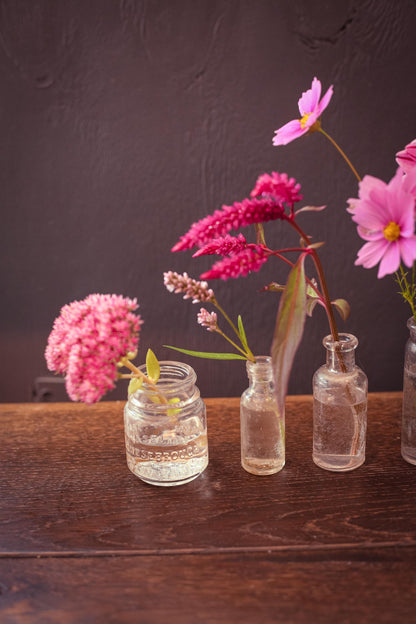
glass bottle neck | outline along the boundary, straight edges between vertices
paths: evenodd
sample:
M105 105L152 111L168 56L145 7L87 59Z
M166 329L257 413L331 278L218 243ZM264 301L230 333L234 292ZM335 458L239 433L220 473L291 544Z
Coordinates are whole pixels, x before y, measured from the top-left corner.
M407 326L409 330L410 334L410 339L414 342L416 342L416 323L413 317L410 317L407 322Z
M355 365L355 350L358 344L357 338L351 334L340 334L338 341L334 342L331 336L326 336L322 342L327 350L326 365L332 371L344 373L352 371Z
M250 384L250 387L258 386L267 387L271 389L273 388L273 373L271 357L267 356L257 356L255 362L248 361L246 366Z

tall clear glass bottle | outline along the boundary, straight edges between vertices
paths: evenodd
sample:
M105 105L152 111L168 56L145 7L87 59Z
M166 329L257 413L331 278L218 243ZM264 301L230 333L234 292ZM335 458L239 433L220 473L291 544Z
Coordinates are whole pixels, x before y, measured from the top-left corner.
M130 396L124 411L124 423L127 463L130 470L142 480L153 485L166 486L174 486L187 483L199 476L208 464L208 448L206 414L206 409L196 385L196 373L189 365L172 361L161 361L160 366L160 376L156 389L145 383ZM139 367L145 374L146 365Z
M355 363L355 350L358 344L357 338L351 334L339 334L339 341L334 342L331 335L324 337L323 344L327 351L326 363L317 370L313 378L313 462L322 468L331 471L347 471L355 469L364 463L367 419L367 403L368 383L366 375Z
M404 374L403 391L402 421L401 444L401 453L403 458L411 464L416 465L416 324L412 316L406 324L409 329L410 335L405 348Z
M241 459L242 466L246 471L255 475L268 475L273 474L281 470L285 463L285 415L279 413L274 391L272 365L270 356L258 356L255 362L247 361L247 371L249 379L249 386L242 395L240 403Z

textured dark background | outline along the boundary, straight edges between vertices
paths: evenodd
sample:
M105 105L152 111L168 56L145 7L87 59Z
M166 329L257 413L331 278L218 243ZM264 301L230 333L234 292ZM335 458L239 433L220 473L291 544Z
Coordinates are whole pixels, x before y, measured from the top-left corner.
M368 374L372 391L401 389L407 310L390 276L378 281L374 271L352 265L361 242L345 209L347 198L357 195L357 182L331 146L317 133L284 147L272 148L273 131L297 115L297 100L316 74L325 89L334 84L334 96L322 124L343 146L361 174L370 173L388 181L395 171L394 153L416 136L415 44L416 10L415 0L54 0L0 0L0 194L1 218L0 401L28 401L36 378L48 374L42 355L52 323L62 305L93 292L112 292L138 298L144 322L139 359L150 345L161 359L176 359L163 343L203 350L226 350L222 340L196 325L197 306L165 291L161 275L166 270L186 271L195 278L210 265L210 259L191 259L191 253L172 254L169 249L193 222L222 205L246 197L260 173L273 170L290 173L302 184L306 204L328 204L326 212L302 217L306 232L327 243L322 250L331 296L348 298L353 310L350 319L338 327L359 336L358 362ZM258 355L269 352L279 295L257 292L264 283L285 280L286 267L269 263L262 272L236 281L212 283L218 298L231 315L243 314L250 344ZM328 330L322 309L306 325L306 333L294 367L290 387L291 393L310 393L312 373L325 359L321 341ZM205 396L239 395L247 384L243 362L210 362L183 357L197 370L200 388ZM280 222L267 225L268 244L281 246L297 242ZM107 397L124 397L125 385Z

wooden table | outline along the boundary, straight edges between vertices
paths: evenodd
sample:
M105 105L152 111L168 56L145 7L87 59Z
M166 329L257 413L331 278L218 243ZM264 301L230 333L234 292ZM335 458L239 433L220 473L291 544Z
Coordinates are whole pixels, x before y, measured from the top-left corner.
M312 404L309 396L287 398L287 465L280 474L259 478L241 470L239 458L239 399L206 399L208 411L210 463L203 475L189 484L173 488L158 488L144 484L126 468L121 402L104 402L91 407L75 404L4 404L0 406L1 439L0 566L0 620L1 624L52 623L250 623L416 623L416 469L400 457L400 427L401 393L370 394L366 463L356 471L337 475L317 468L311 460Z

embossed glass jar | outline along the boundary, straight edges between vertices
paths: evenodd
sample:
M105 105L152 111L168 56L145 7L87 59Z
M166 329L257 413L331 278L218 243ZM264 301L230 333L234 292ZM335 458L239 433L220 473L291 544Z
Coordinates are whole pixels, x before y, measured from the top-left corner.
M130 470L142 480L153 485L166 486L173 486L187 483L199 476L208 464L208 449L206 415L205 405L196 386L196 373L189 365L172 361L160 362L160 378L157 384L157 393L150 385L145 383L130 396L124 411L124 422L127 463ZM146 365L139 368L146 374Z
M257 356L254 362L247 361L247 371L249 379L249 386L241 396L240 407L241 457L241 465L247 472L257 475L268 475L276 473L284 467L285 461L285 415L279 413L274 390L271 358L267 356Z
M403 389L402 423L401 440L401 453L403 458L411 464L416 465L416 324L412 316L406 324L409 329L410 335L405 348L404 374Z
M323 344L327 351L326 365L321 366L316 372L313 378L313 461L320 467L330 471L347 471L355 469L365 462L365 451L367 416L367 394L368 384L366 375L355 363L355 351L359 340L351 334L339 334L339 340L334 342L331 335L324 337Z

